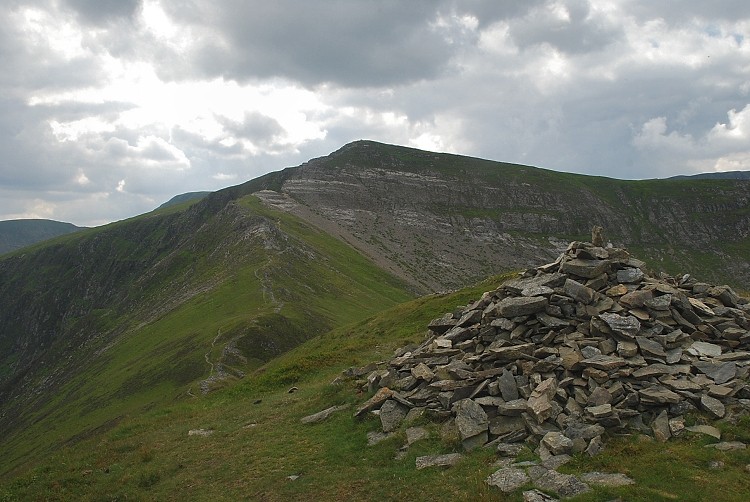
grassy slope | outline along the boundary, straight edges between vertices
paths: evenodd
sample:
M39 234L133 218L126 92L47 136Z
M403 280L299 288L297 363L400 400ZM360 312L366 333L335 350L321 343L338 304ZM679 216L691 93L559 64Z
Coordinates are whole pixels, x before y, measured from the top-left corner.
M23 220L16 220L0 221L0 255L61 235L72 233L82 230L82 228L69 223L39 219L27 219Z
M115 321L130 326L112 347L85 362L80 373L55 394L54 398L23 418L28 426L10 438L3 438L0 472L24 462L41 458L54 446L81 439L112 427L125 415L137 414L140 410L184 398L188 390L199 393L195 380L209 376L209 367L204 358L205 352L215 362L220 354L220 346L227 336L237 337L249 360L242 370L250 370L277 354L328 328L352 322L409 298L401 284L390 278L348 246L289 215L266 209L251 195L239 201L248 216L272 223L290 253L266 249L263 242L254 243L239 266L230 271L219 286L205 291L153 321L143 324L137 319L122 317ZM196 274L208 280L212 273L228 273L222 270L197 268Z
M380 428L374 417L359 421L352 418L351 410L339 413L320 425L302 425L301 417L333 405L362 402L366 396L357 395L351 385L333 386L328 383L344 368L388 358L395 347L422 340L428 320L478 297L482 291L494 288L502 279L497 277L477 286L449 295L427 297L403 304L363 321L319 336L273 361L237 385L199 399L179 402L126 418L112 430L62 450L32 470L0 487L0 500L44 499L51 500L233 500L244 499L270 501L299 500L520 500L520 494L505 496L485 486L484 479L495 470L492 451L473 452L454 468L415 471L414 460L420 455L458 451L457 440L441 436L439 424L427 424L433 438L414 444L400 461L393 458L404 441L403 435L371 447L366 446L366 432ZM636 487L598 489L580 500L607 500L617 497L633 501L668 500L714 500L720 493L722 500L742 501L750 491L750 481L743 469L750 461L750 452L723 453L703 448L708 439L692 436L663 445L631 438L609 439L606 453L594 459L579 457L563 470L580 473L595 470L626 473L637 481ZM747 419L736 426L721 425L726 439L750 440ZM216 431L209 437L189 436L187 431L200 428ZM720 470L707 471L709 460L722 460L726 465ZM292 383L301 389L295 394L286 393ZM291 475L301 476L295 482L286 478Z

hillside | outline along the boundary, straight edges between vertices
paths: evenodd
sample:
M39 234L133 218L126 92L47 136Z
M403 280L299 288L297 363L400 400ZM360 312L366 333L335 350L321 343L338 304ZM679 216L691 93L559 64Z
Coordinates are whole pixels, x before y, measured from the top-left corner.
M354 410L370 395L357 392L375 361L389 361L400 346L425 342L429 321L473 304L487 291L493 291L510 276L499 276L454 293L425 297L396 306L359 322L319 335L265 365L238 384L197 399L180 400L121 418L113 427L70 444L38 462L35 468L0 486L0 500L245 500L274 501L301 500L364 501L376 500L521 501L520 491L506 495L484 482L504 462L492 448L482 448L463 455L459 463L451 468L414 468L418 457L462 451L460 438L447 427L422 418L412 424L427 429L429 436L408 445L404 429L375 444L368 444L368 436L380 430L382 420L371 414L361 420L353 418ZM666 444L635 436L608 436L604 452L593 458L580 454L560 470L573 473L596 471L626 473L637 485L611 488L597 487L575 501L625 500L646 502L656 500L711 501L720 493L726 501L745 501L750 482L744 467L750 463L749 450L723 451L705 447L718 441L708 435L686 433ZM724 440L750 442L750 422L746 416L735 423L725 421L716 425ZM345 407L320 423L304 424L300 419L335 405ZM525 451L518 461L539 462L531 451ZM703 424L701 415L690 415L686 425ZM357 374L351 371L365 365L370 366ZM341 376L356 374L355 381Z
M669 179L723 179L746 180L750 180L750 171L728 171L724 172L703 173L695 175L685 175L673 177Z
M182 204L186 202L193 201L197 201L202 199L212 192L203 191L198 192L190 192L182 194L175 196L166 202L160 205L157 210L166 208Z
M0 258L0 416L1 475L37 462L63 445L101 437L130 417L174 403L203 399L204 393L243 381L256 371L272 371L265 365L310 338L364 318L420 294L462 287L494 274L552 260L570 240L587 238L593 224L603 224L609 239L651 259L650 266L675 273L689 271L702 280L731 284L746 292L750 283L750 184L728 180L674 180L624 181L557 173L541 169L360 141L319 159L125 221L66 236ZM278 381L291 386L317 365L313 360L306 366L287 369ZM360 357L352 351L318 360L323 367L331 357Z
M197 204L183 211L150 215L96 229L23 255L12 255L0 262L1 295L0 332L0 428L4 431L0 469L6 471L27 456L114 426L122 415L149 406L204 393L237 378L314 335L410 298L402 284L341 243L294 217L265 208L251 195L227 202L218 213Z
M360 250L414 284L422 293L459 287L502 270L519 268L554 258L570 240L586 240L593 225L603 225L608 239L617 246L627 246L638 254L651 257L654 266L676 274L688 269L706 280L729 283L741 287L750 284L750 182L706 179L626 181L554 172L536 168L360 141L348 145L333 154L284 171L278 192L263 199L341 236Z
M35 219L23 219L19 220L12 220L0 221L0 255L49 239L66 234L79 231L81 228L69 223L60 222L51 220Z

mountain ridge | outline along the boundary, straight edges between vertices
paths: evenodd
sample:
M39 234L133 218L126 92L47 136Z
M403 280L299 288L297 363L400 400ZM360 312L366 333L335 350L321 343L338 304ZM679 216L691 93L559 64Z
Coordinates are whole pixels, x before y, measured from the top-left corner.
M750 185L721 180L623 181L564 173L360 140L325 156L211 193L206 197L93 229L0 258L0 424L15 435L0 441L9 454L0 468L3 472L28 460L29 453L116 426L117 418L236 381L304 340L420 294L452 290L495 274L553 259L570 240L585 240L593 224L603 224L611 241L627 243L639 256L655 256L654 268L688 269L748 288ZM302 376L292 371L283 377L290 385Z
M85 227L79 227L70 223L44 219L17 219L15 220L6 220L0 221L0 255L44 241L56 237L85 229Z

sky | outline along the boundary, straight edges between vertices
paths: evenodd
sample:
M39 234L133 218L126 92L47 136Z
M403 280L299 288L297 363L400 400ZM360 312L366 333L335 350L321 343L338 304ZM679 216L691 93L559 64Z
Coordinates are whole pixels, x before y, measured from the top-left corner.
M333 152L348 142L365 139L591 175L638 179L750 168L750 3L746 0L503 0L264 0L2 0L0 14L0 219L48 218L91 227L149 211L178 193L220 189Z

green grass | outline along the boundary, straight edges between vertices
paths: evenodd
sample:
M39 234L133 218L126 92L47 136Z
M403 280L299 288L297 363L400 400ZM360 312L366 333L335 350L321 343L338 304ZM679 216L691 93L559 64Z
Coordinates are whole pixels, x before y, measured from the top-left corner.
M122 418L113 428L61 449L23 474L0 484L0 500L263 500L267 501L306 500L356 501L373 500L429 500L444 501L521 500L520 492L505 496L483 482L494 470L495 454L487 449L467 454L455 468L415 470L416 456L458 451L457 442L441 434L441 424L422 421L431 438L413 444L399 461L394 458L405 441L403 431L395 438L373 446L366 446L366 432L380 429L377 418L353 419L354 406L366 399L351 382L333 386L330 382L345 368L387 359L396 347L423 340L429 320L477 298L484 291L494 289L504 278L496 277L477 286L448 295L434 295L402 304L359 322L321 334L272 361L237 384L198 399L184 399ZM750 484L744 466L750 462L749 452L719 452L702 447L710 441L702 436L688 435L664 444L632 437L607 439L605 452L597 457L578 456L561 471L580 474L594 470L625 473L637 481L635 486L612 489L600 488L575 500L595 501L616 499L635 500L745 500ZM304 425L298 419L331 406L346 403L353 405L320 424ZM721 424L724 439L750 441L750 423L746 417L735 425ZM211 436L187 436L192 429L213 429ZM721 470L707 470L710 460L722 460L725 464ZM293 383L299 390L293 394L286 392Z
M215 364L225 343L233 339L248 361L232 363L233 369L248 372L311 337L334 327L350 323L410 298L403 284L383 272L347 245L289 215L264 208L255 198L242 200L242 210L248 220L265 222L275 239L283 240L283 247L267 250L263 241L251 240L241 248L233 243L230 251L242 256L241 265L229 270L216 265L209 257L189 256L194 277L185 282L179 276L182 265L169 266L157 271L157 275L176 278L170 281L163 278L143 284L137 305L129 315L97 310L70 324L79 327L96 317L95 327L115 326L115 333L91 340L88 347L73 353L75 373L60 386L53 392L27 403L27 411L19 418L24 426L1 440L4 455L0 459L0 473L39 458L60 445L81 440L115 425L120 417L184 398L187 393L199 394L198 380L208 377L210 368L204 358L205 353ZM186 301L170 304L172 291L162 289L171 282L182 287L197 287L199 292ZM64 357L39 369L34 376L41 386L50 375L58 375L68 362ZM61 336L52 348L52 352L70 354L63 350L72 340ZM115 244L118 249L129 248L133 242ZM132 258L136 248L122 253ZM216 284L201 288L202 281Z

